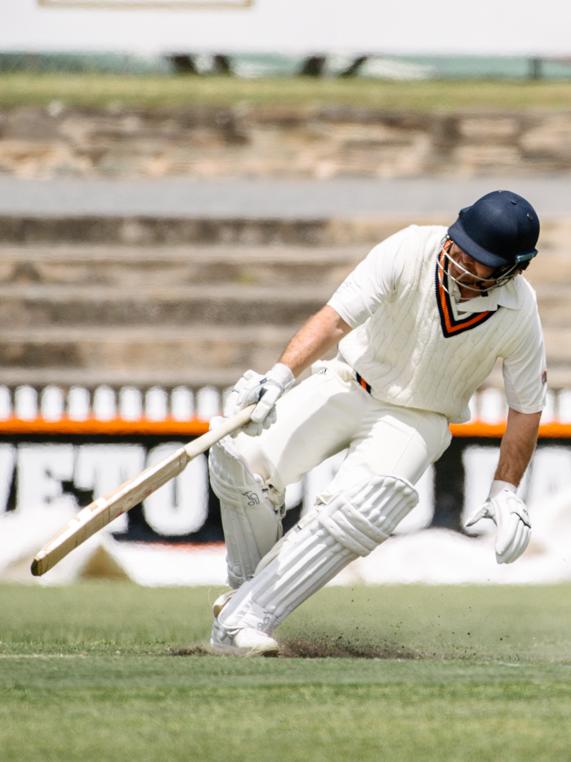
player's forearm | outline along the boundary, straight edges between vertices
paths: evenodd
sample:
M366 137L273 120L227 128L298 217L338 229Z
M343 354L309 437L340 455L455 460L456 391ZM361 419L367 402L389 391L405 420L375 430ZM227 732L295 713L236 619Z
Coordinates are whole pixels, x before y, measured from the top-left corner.
M535 449L541 413L526 414L509 409L506 431L501 442L499 463L494 478L517 486L521 480Z
M338 314L334 309L327 305L310 318L291 340L278 361L289 367L296 376L329 351L345 335L352 329Z

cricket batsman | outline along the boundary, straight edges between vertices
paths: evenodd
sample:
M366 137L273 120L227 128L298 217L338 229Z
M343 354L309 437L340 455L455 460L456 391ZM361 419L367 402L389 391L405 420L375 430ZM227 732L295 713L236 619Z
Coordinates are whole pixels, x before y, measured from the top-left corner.
M231 590L215 601L211 646L218 653L271 656L279 650L272 633L294 609L327 583L350 562L369 553L386 540L419 500L415 485L427 468L441 456L451 442L449 423L469 420L469 400L500 358L509 411L496 471L486 502L467 523L468 527L487 517L496 524L495 554L498 563L512 563L525 551L531 534L527 507L515 492L534 450L546 389L545 354L535 292L522 274L537 253L539 218L530 203L513 191L492 191L462 210L451 227L411 225L383 241L353 270L328 301L293 337L277 363L263 376L249 369L231 391L228 415L257 402L248 426L234 438L226 437L211 449L209 463L211 484L220 502ZM282 539L285 488L319 463L346 447L347 455L334 478L313 507ZM311 376L294 387L295 378L311 365ZM337 345L337 356L328 362L320 359Z

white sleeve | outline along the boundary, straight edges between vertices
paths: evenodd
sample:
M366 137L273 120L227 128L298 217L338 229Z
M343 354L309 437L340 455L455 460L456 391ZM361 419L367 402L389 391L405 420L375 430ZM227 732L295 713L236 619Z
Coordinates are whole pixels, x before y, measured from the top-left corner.
M373 248L367 256L347 277L341 284L330 299L328 303L351 328L355 328L371 316L382 301L391 297L396 291L403 264L402 257L405 239L409 227L391 236Z
M513 351L503 359L503 373L506 396L509 407L519 412L526 413L533 413L540 412L544 407L547 388L546 362L542 330L539 317L536 310L533 317L525 326Z

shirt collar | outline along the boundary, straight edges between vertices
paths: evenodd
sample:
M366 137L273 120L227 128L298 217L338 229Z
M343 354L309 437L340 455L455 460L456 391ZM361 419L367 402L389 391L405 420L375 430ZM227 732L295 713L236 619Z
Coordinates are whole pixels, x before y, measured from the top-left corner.
M485 296L479 296L462 302L458 302L459 290L456 284L452 284L454 287L453 295L456 308L459 313L473 313L487 311L495 311L501 306L510 309L518 309L520 305L520 301L516 284L516 277L504 285L491 291Z

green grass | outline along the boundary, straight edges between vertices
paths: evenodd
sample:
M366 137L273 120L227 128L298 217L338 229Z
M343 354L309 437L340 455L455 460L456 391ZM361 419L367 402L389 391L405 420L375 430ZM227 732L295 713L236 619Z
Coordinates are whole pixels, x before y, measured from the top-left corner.
M416 111L468 109L569 109L571 82L461 81L389 82L361 79L357 80L286 78L248 80L218 77L145 76L102 74L39 74L25 73L0 73L0 107L23 105L45 105L55 101L70 105L99 107L113 105L151 107L174 107L248 104L263 106L312 106L345 105L391 109L408 109Z
M90 584L58 589L0 586L0 760L16 760L252 760L261 761L430 760L436 762L569 760L571 756L571 586L495 588L408 587L327 589L293 615L278 633L292 657L267 660L209 656L200 647L209 633L209 605L218 591L211 589L142 589L122 583Z

